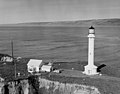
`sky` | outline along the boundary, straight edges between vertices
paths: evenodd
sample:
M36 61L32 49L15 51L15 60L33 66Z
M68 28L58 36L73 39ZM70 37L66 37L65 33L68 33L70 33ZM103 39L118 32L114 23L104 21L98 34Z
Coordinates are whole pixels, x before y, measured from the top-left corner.
M80 20L97 19L114 18L120 18L120 0L0 0L0 24L7 24L16 23L33 22L43 22L60 21L69 21Z

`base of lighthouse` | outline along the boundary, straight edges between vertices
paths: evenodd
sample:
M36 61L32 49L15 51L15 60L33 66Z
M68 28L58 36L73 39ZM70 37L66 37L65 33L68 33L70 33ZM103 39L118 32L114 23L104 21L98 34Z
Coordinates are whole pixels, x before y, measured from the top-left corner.
M87 75L95 75L99 74L97 71L97 66L93 65L88 65L84 67L85 69L85 71L83 73Z

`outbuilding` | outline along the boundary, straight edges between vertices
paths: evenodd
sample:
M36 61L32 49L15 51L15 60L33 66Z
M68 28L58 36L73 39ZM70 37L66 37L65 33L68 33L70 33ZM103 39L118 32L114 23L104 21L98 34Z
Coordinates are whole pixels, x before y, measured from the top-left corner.
M13 62L13 58L8 56L5 56L1 58L1 61L6 62Z
M13 60L12 56L11 56L7 54L0 54L0 61L5 62L13 62Z
M43 65L43 61L41 60L34 59L30 59L27 65L28 71L28 72L32 73L35 72L39 72L42 65Z
M52 65L44 65L41 67L41 71L44 72L51 72L52 70Z

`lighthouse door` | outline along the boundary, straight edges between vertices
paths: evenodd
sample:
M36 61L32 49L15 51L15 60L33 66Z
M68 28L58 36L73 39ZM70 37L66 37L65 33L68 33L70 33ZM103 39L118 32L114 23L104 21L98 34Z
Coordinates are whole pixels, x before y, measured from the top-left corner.
M91 70L88 70L88 74L91 74Z

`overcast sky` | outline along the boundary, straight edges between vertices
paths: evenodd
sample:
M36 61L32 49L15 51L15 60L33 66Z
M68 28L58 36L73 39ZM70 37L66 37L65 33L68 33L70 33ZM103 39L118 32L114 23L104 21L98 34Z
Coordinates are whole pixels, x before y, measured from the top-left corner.
M52 21L56 21L81 20L91 19L108 18L120 18L120 0L0 0L0 24L15 23L32 22Z

